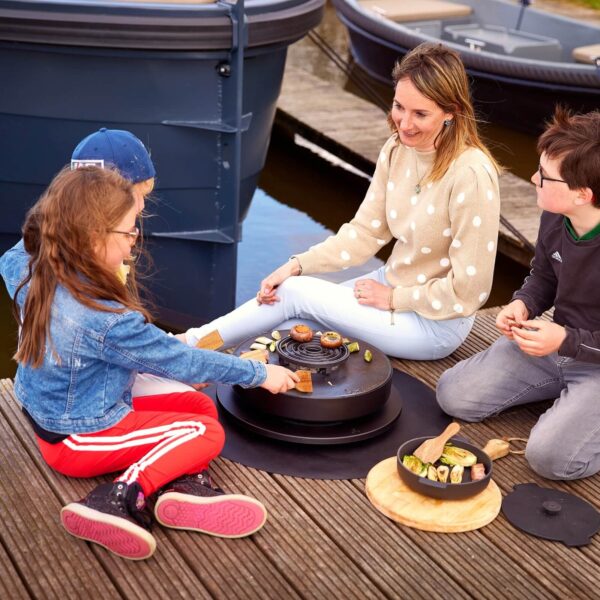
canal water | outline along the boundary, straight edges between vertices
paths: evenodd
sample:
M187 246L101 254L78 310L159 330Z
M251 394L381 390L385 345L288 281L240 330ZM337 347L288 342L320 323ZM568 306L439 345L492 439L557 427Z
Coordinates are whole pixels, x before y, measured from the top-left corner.
M265 167L243 228L243 239L239 246L236 303L241 303L254 296L261 280L290 256L322 240L355 214L368 186L368 179L326 161L312 151L294 142L275 127ZM527 179L538 164L534 138L486 123L483 132L490 147L502 164L515 174ZM338 82L342 89L361 95L360 90L307 38L290 48L288 62L310 69L317 76ZM16 327L11 314L11 304L4 287L0 285L0 332L3 342L0 346L0 377L12 377L16 368L12 358L16 348ZM495 306L508 302L513 290L520 285L528 269L503 257L498 256L493 287L487 306ZM349 58L345 31L328 3L325 18L317 30L343 57ZM363 267L323 276L333 281L341 281L375 270L386 258L392 246L383 250ZM391 102L391 91L371 81L374 87Z

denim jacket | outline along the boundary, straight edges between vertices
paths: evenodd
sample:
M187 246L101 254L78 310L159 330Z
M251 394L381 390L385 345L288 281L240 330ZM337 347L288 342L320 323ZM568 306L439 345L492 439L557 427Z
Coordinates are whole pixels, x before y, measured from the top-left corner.
M38 369L20 363L15 380L15 395L36 423L44 429L61 434L97 432L109 428L125 417L132 409L131 390L137 371L187 383L218 382L254 387L266 381L266 370L264 364L213 351L191 348L146 321L140 313L128 310L123 313L102 312L82 305L63 286L57 286L51 312L50 337L47 341L43 363ZM14 296L16 288L26 275L28 256L21 241L0 258L0 271L10 295ZM26 288L19 293L18 303L22 307L27 292ZM120 307L117 302L103 301L107 306Z

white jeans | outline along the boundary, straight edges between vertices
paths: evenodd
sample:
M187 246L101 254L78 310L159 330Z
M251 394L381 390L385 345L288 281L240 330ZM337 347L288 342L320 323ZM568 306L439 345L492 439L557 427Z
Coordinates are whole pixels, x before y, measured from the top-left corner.
M432 360L442 358L452 353L466 338L473 324L474 317L435 321L427 319L413 312L395 312L392 319L390 312L358 304L353 293L354 282L358 279L373 279L385 285L384 266L377 270L340 284L333 283L309 276L289 277L278 289L279 302L272 305L259 305L254 298L229 313L199 328L190 329L186 334L189 344L194 345L196 341L214 330L218 330L227 347L236 345L248 338L267 333L276 328L287 328L295 322L309 320L328 330L334 330L349 338L361 339L394 357L421 360Z

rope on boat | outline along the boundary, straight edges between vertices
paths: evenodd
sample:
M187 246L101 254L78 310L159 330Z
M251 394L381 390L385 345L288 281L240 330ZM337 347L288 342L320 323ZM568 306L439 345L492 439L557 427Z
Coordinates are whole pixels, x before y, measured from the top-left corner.
M309 39L357 86L370 102L374 104L383 111L386 116L389 112L389 104L372 86L368 80L366 75L359 71L353 70L350 62L346 60L318 33L314 29L308 33ZM528 250L533 254L535 251L535 247L507 218L500 214L500 221L523 245Z

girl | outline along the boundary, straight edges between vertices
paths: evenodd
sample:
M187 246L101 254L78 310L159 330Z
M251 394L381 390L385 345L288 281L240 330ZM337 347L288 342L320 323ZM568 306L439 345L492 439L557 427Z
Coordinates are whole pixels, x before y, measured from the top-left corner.
M137 297L132 274L125 287L116 274L139 235L135 224L138 211L131 184L114 171L91 167L62 171L31 210L24 226L24 242L30 257L25 269L21 251L13 248L0 259L0 271L15 302L15 312L21 326L15 392L36 433L40 451L50 466L66 476L89 477L124 469L113 483L100 485L83 500L69 504L61 510L62 523L71 534L102 545L120 556L137 560L151 556L156 546L144 508L146 498L159 491L154 513L160 523L170 527L194 530L225 537L241 537L259 530L267 516L262 503L243 495L227 495L212 486L207 470L209 462L220 453L225 435L217 420L216 409L208 397L194 391L131 398L131 390L137 371L186 382L215 381L246 386L262 386L274 393L291 389L298 377L286 369L213 352L188 348L149 323L149 316Z
M321 328L338 330L346 336L363 339L395 357L424 360L439 359L453 352L467 337L473 322L473 313L486 301L491 287L499 222L498 166L478 136L465 70L458 54L438 44L424 44L411 51L393 71L395 94L389 118L392 134L382 148L370 187L354 219L341 227L338 233L285 263L262 281L256 299L203 327L187 330L187 342L192 345L216 328L228 346L260 332L269 331L286 319L302 318L319 321ZM341 270L364 263L392 240L395 244L386 265L374 272L340 285L301 275Z

